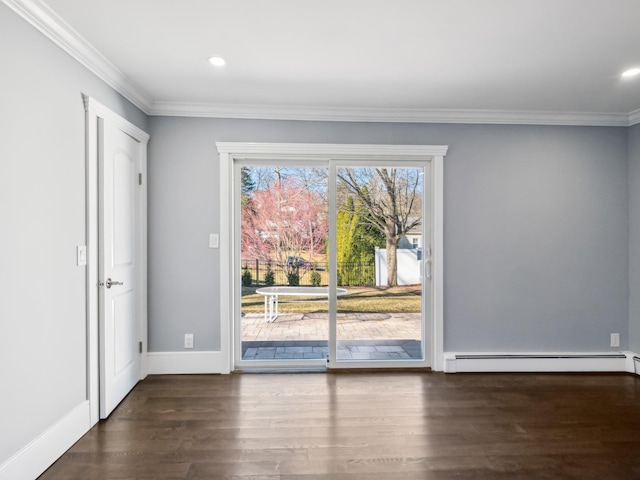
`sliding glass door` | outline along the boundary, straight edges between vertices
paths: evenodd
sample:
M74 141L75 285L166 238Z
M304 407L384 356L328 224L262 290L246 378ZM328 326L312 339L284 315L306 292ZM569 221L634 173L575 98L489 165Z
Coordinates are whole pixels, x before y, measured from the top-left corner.
M236 284L238 295L235 335L235 364L244 367L285 368L325 368L329 349L328 340L328 266L327 246L329 222L327 187L328 169L319 162L256 159L236 162L237 189L236 204Z
M334 368L426 366L428 357L426 336L430 307L430 253L431 235L429 175L428 162L366 161L334 162L330 163L330 197L331 235L330 251L335 252L330 261L330 276L331 292L330 311L331 315L330 334L331 344L329 366Z
M241 369L310 368L367 368L428 366L430 357L428 336L431 306L431 245L432 239L430 162L424 160L370 159L349 160L317 158L278 159L257 157L234 160L234 289L235 293L234 336L234 365Z

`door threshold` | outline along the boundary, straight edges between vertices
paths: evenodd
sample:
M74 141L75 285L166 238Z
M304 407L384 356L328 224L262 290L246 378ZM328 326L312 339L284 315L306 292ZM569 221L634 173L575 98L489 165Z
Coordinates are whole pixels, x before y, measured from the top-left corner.
M329 371L326 367L243 367L235 369L232 373L236 374L255 373L326 373Z
M327 373L338 374L380 373L384 372L393 373L418 372L427 373L432 373L433 371L431 367L382 367L378 368L372 367L368 367L362 368L355 367L351 368L339 368L327 369Z
M391 368L344 368L338 369L318 368L279 368L257 367L249 367L233 370L231 374L242 374L265 373L265 374L280 373L294 374L298 373L302 374L313 373L344 374L356 374L379 373L385 372L390 373L433 373L432 367L413 367L403 368L399 367Z

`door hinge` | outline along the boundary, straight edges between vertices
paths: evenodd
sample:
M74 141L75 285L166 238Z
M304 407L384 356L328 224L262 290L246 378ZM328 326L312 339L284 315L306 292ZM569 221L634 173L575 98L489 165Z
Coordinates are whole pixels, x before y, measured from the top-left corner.
M143 353L143 343L141 340L139 343L139 352L140 354Z
M138 184L141 185L142 185L142 173L139 173L138 180Z

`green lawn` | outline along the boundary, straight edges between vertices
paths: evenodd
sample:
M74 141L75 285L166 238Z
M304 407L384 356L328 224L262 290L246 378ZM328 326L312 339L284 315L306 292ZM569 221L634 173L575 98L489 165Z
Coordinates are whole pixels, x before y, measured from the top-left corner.
M348 294L338 297L338 311L343 312L360 313L372 312L379 313L416 313L421 311L420 285L413 286L390 287L346 287ZM309 297L283 297L278 310L283 313L305 313L326 312L328 308L327 298ZM258 287L242 287L242 310L246 313L260 313L264 311L264 296L254 293ZM288 304L287 300L296 300Z

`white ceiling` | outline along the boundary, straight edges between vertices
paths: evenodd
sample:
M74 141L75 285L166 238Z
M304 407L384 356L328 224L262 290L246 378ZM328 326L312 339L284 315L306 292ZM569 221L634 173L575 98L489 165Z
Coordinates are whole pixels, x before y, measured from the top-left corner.
M85 40L106 58L107 69L125 94L149 114L192 114L272 118L385 119L395 121L435 121L448 118L539 119L593 119L592 124L624 119L631 123L640 115L640 77L624 80L619 77L623 70L640 64L640 0L148 0L3 0L11 3L34 4L46 3L60 18L44 9L51 21L72 32L77 43ZM218 69L207 63L208 56L223 55L228 65Z

